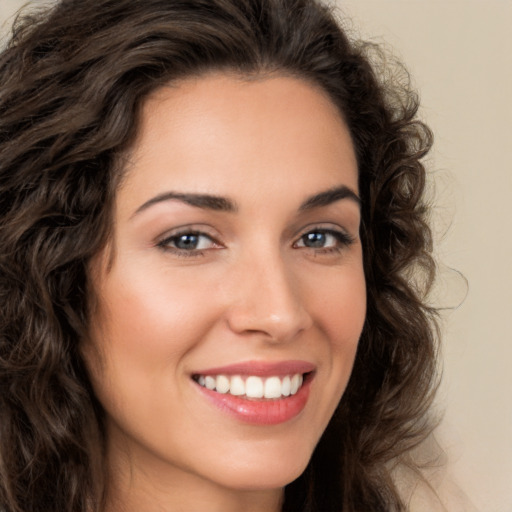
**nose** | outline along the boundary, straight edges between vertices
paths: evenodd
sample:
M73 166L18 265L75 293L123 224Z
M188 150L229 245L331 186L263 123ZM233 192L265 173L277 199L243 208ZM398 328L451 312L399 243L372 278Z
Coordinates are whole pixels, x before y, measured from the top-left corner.
M268 253L260 258L252 257L234 275L236 282L232 285L233 295L228 313L228 323L231 329L238 334L257 334L269 341L280 343L292 340L300 333L312 326L312 319L304 302L300 282L287 267L284 261L277 257L271 258Z

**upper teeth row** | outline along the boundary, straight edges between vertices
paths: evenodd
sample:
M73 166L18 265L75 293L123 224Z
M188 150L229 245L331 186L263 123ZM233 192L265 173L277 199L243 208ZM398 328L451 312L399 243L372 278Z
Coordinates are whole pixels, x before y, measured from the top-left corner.
M285 397L296 394L303 382L303 378L302 374L295 374L281 378L276 376L265 378L257 376L250 376L244 379L240 375L230 376L223 375L213 376L199 376L196 381L202 386L208 389L216 391L223 394L228 393L232 395L239 396L245 395L249 398L266 398L270 399L275 398Z

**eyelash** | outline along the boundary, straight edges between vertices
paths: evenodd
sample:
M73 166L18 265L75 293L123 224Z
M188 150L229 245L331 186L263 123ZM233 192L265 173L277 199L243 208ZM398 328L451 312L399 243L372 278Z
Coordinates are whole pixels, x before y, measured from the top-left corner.
M313 250L317 253L325 254L341 252L344 248L348 247L355 242L354 238L345 232L332 229L320 228L312 228L300 236L298 241L294 243L295 248L300 241L303 241L309 235L326 235L331 236L337 241L337 245L330 247L322 247L316 248L312 247L308 248ZM309 247L304 246L305 248Z
M222 245L216 241L213 237L203 232L189 229L171 235L158 242L156 246L166 252L170 252L179 257L201 257L205 255L206 250L222 248ZM354 238L345 232L332 229L320 228L312 228L301 235L293 245L296 248L303 248L312 250L317 254L327 254L338 253L355 242ZM183 249L170 244L176 244L179 239L186 236L203 238L202 237L209 239L213 247L205 249ZM303 242L308 235L323 235L332 236L336 241L336 246L328 247L308 247L304 245L298 245L301 241Z
M203 232L189 229L171 235L162 240L157 243L157 247L167 252L170 252L180 257L193 257L204 256L205 249L184 249L170 245L177 242L181 238L186 236L193 237L206 238L210 240L212 244L218 248L222 247L213 237Z

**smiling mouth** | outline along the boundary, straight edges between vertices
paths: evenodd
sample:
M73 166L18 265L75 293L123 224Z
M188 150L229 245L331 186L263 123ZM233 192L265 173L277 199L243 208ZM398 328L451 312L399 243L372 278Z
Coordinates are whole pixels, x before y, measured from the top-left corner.
M199 386L218 393L247 399L276 400L294 396L308 379L312 372L308 372L304 374L298 373L282 376L274 376L264 377L253 375L241 376L243 375L193 375L193 379Z

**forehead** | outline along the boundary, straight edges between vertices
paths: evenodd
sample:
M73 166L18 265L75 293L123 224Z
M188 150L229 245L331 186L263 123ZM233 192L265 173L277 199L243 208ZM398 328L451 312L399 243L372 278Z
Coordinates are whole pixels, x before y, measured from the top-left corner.
M307 82L293 77L280 76L249 80L234 75L214 74L188 79L159 89L148 98L142 109L138 135L130 153L130 161L124 186L140 195L160 194L162 188L183 188L190 192L231 194L242 188L254 194L259 191L285 190L298 181L307 189L326 188L344 183L357 191L357 165L349 132L338 109L323 91Z

